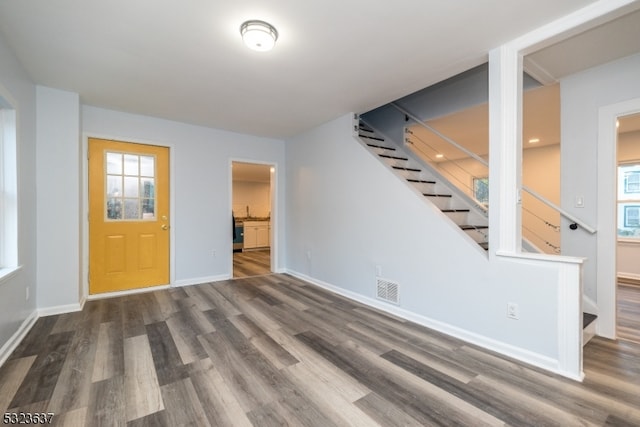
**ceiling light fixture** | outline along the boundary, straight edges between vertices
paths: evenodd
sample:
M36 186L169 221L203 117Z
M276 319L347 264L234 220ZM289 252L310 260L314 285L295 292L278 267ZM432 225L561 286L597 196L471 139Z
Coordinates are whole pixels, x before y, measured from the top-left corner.
M440 159L441 158L445 157L444 156L443 154L436 154L435 157Z
M527 141L531 144L534 144L540 142L540 139L538 138L532 138Z
M268 51L273 48L278 37L278 32L273 26L266 22L258 20L250 20L243 23L240 27L240 32L246 46L253 50L260 51Z

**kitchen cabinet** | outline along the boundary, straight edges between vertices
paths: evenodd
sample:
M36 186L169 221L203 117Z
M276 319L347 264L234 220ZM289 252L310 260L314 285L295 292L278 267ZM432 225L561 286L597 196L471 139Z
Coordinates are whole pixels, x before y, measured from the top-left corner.
M244 236L243 248L248 249L265 248L270 246L270 221L244 221Z

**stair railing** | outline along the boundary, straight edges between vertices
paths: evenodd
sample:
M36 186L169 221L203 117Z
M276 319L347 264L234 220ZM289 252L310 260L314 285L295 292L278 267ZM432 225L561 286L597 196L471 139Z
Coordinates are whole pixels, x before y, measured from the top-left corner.
M555 204L533 190L525 186L522 186L522 189L551 208L557 211L564 217L573 222L569 227L574 230L580 227L591 234L595 234L597 230Z
M487 212L487 201L479 200L476 197L476 189L471 186L468 180L461 179L458 174L449 169L456 169L460 171L471 178L471 182L484 179L488 176L488 166L485 161L482 165L485 169L487 173L482 176L478 176L471 173L457 160L452 158L448 158L446 155L440 154L438 150L426 141L418 136L407 127L405 130L405 143L411 145L420 155L426 161L427 159L429 163L447 176L450 181L454 181L458 183L458 187L464 189L473 200L483 211ZM435 157L438 153L441 157Z
M411 137L405 138L405 142L412 145L419 153L420 157L424 156L436 167L458 182L462 187L467 189L469 196L481 207L487 208L486 204L475 199L475 191L466 183L461 180L454 174L437 165L443 164L442 159L436 159L435 154L437 151L434 147L414 134L410 129L405 130ZM394 102L389 104L406 116L408 122L409 118L418 125L426 129L460 151L466 154L470 158L475 160L488 169L489 163L484 159L466 148L436 129L429 125L406 109ZM573 231L580 227L591 234L595 234L597 230L533 190L523 185L521 188L536 199L557 212L563 217L571 221L570 227ZM462 170L472 178L481 179L467 171L459 162L454 159L446 159L448 163ZM560 253L560 247L544 238L538 236L541 241L556 253ZM559 233L560 226L543 219L527 209L523 208L526 211L532 214L542 221L548 226L553 228ZM414 144L416 140L434 153L430 153L418 144ZM533 230L522 226L529 231ZM532 234L537 235L534 231Z
M421 126L438 136L451 145L455 147L469 156L482 164L487 167L489 166L488 162L481 157L469 150L452 139L448 137L418 118L414 115L394 102L389 105L391 105Z

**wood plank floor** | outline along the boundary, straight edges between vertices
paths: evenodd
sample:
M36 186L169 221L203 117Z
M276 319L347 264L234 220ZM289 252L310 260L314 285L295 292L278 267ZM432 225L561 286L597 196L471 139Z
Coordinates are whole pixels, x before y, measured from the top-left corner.
M268 274L271 272L270 267L270 249L263 249L259 250L255 250L233 253L233 278L242 278Z
M631 284L618 283L617 302L617 338L632 341L640 344L640 286Z
M275 274L88 302L82 312L40 318L0 371L0 412L54 412L55 425L172 426L185 425L210 426L421 426L425 425L496 426L640 426L640 344L594 338L585 348L586 380L581 384L533 368L329 293L286 275Z

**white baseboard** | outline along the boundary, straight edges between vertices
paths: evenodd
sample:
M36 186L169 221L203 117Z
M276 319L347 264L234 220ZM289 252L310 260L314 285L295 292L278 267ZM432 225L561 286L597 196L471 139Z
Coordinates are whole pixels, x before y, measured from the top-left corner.
M11 354L17 347L31 329L39 317L38 314L38 310L34 310L23 322L18 329L0 349L0 367L4 364Z
M51 307L41 308L37 310L38 317L42 317L62 314L80 311L83 309L84 301L78 303L58 306Z
M195 278L176 280L172 285L174 287L178 287L189 286L213 282L228 280L232 278L230 274L222 274L224 275L209 276L205 277Z
M559 369L559 361L550 357L495 340L412 312L394 305L390 305L376 299L367 297L341 288L292 270L287 270L288 274L307 282L348 298L434 330L504 355L520 361L581 382L582 378L575 378L566 372Z

